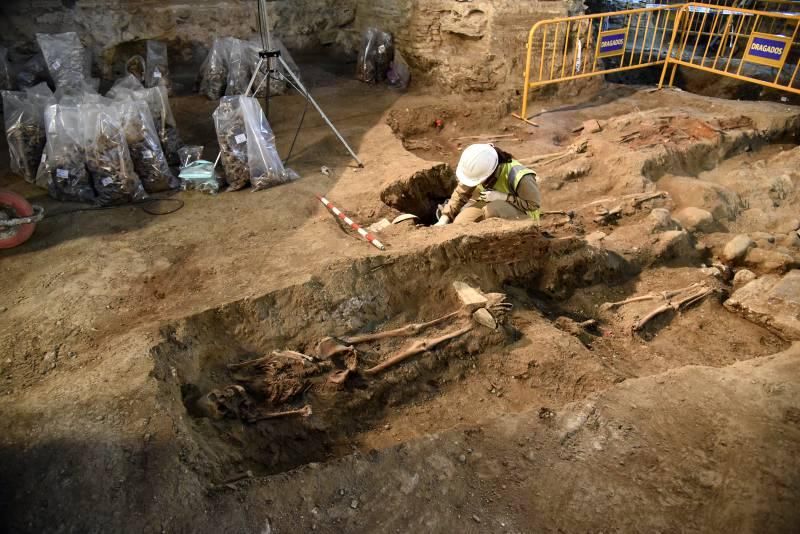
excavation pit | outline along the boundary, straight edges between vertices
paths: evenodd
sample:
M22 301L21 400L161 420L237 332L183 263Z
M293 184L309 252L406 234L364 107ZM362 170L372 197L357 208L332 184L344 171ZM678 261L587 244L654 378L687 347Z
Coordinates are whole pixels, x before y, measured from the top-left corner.
M595 303L635 289L636 277L615 258L576 239L548 239L535 232L513 231L453 241L435 248L426 256L410 254L366 277L373 267L369 259L296 287L214 309L169 326L167 340L153 349L159 380L174 410L187 416L181 418L191 442L188 462L209 479L219 481L234 473L248 470L261 475L273 474L359 452L380 449L459 426L475 426L492 418L545 406L553 409L624 380L691 363L726 364L736 360L721 347L692 361L676 347L693 325L680 319L658 325L661 357L642 361L642 347L629 342L621 327L586 304L588 297ZM507 294L515 309L496 331L480 325L377 374L363 372L423 338L437 338L471 323L468 316L437 323L412 335L357 344L357 370L340 384L327 378L348 368L347 353L334 357L325 372L310 372L306 382L296 383L297 372L318 364L273 365L241 380L241 364L282 350L316 356L320 341L331 335L348 345L347 337L382 332L441 318L461 308L452 283L463 279L487 293L497 291ZM251 391L255 380L262 393L249 398L270 413L311 409L312 413L252 422L230 413L214 418L200 404L207 394L236 384ZM769 354L784 346L773 335L724 311L717 300L700 304L704 314L725 315L706 331L724 331L747 357ZM473 255L483 247L518 250L517 256ZM583 334L573 326L592 319L599 321ZM272 393L294 392L271 404ZM687 268L680 277L692 276L697 271ZM456 257L463 260L451 263L442 260Z
M430 225L436 222L438 206L448 200L457 184L457 180L453 170L448 164L439 164L430 168L419 171L407 178L393 182L381 191L381 200L387 205L402 212L416 215L420 224Z

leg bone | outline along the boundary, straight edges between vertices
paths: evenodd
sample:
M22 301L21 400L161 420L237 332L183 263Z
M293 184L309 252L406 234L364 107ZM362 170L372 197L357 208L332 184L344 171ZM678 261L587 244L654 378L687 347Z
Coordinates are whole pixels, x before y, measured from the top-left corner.
M426 339L418 341L413 344L406 350L386 360L369 369L365 370L364 373L369 375L376 374L413 356L432 349L445 341L458 337L467 333L473 329L473 325L469 325L456 331L445 334L439 337Z

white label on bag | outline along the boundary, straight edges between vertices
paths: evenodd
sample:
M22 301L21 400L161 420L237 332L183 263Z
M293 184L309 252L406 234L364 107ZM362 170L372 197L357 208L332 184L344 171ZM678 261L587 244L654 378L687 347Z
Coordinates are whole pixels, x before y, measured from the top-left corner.
M162 77L162 75L159 69L157 68L155 68L153 75L153 77L157 79Z
M42 154L41 163L45 163L46 161L46 153L44 153Z
M153 154L152 151L148 150L144 150L142 153L143 160L144 159L151 159L153 158Z
M245 142L246 142L247 139L245 134L240 134L235 136L235 141L237 144L241 144Z
M69 177L69 174L67 170L63 169L57 169L56 172L57 177L60 178L65 179Z
M113 179L109 177L106 177L101 180L101 185L105 187L110 185L113 183Z
M59 69L61 65L59 61L57 60L53 62L51 66L52 66L53 70L57 70Z

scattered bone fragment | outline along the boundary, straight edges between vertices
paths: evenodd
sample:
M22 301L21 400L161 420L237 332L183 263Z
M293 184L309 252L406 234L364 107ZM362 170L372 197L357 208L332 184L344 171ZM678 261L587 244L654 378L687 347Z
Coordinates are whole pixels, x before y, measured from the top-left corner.
M562 316L556 319L554 323L557 328L578 338L585 346L589 347L597 336L589 330L591 330L597 327L597 321L592 319L580 322L578 322L568 317Z
M386 218L382 218L369 226L367 228L368 232L377 233L387 228L393 224Z
M657 192L643 194L641 195L636 195L632 198L631 202L634 207L636 207L643 203L647 201L652 200L659 198L664 198L667 196L667 192L663 191L655 191Z
M481 308L474 312L472 316L475 321L479 324L493 330L497 329L497 322L491 313L485 308Z
M351 352L355 349L350 345L343 345L340 341L333 337L326 337L319 342L316 349L318 359L328 360L338 355Z
M637 302L652 300L660 300L658 299L668 300L682 293L696 289L701 285L697 283L695 283L683 288L663 291L659 293L652 293L635 297L632 297L621 301L605 303L600 306L600 311L609 311L624 305Z
M589 134L596 133L602 131L602 127L598 121L594 119L589 119L583 123L582 130L583 128L584 133L591 133Z
M595 209L596 217L593 219L595 223L605 225L613 224L621 218L622 214L622 206L618 205L610 210L604 207L600 206Z
M507 301L507 296L503 293L490 293L486 295L487 299L487 304L486 308L491 314L497 323L501 324L504 323L507 315L513 308L513 304Z
M688 307L702 300L716 290L712 288L701 286L697 291L693 292L686 296L674 301L671 300L664 304L654 309L634 324L632 328L634 332L640 330L650 321L659 315L669 310L679 311Z
M335 370L328 376L327 380L328 382L336 385L340 385L345 383L351 371L348 368L343 370Z

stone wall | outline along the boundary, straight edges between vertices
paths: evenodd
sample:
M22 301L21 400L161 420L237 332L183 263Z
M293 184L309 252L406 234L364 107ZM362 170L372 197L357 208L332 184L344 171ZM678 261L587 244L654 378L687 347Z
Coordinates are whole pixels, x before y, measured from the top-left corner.
M581 13L584 7L580 0L284 0L269 3L273 28L291 50L313 49L323 44L334 45L343 52L353 54L357 48L362 30L370 26L376 26L394 33L397 46L408 60L418 79L456 92L510 89L521 83L527 33L533 23L542 19ZM208 46L215 36L249 37L256 32L256 0L26 0L6 0L0 3L0 39L13 47L18 56L35 52L34 37L36 32L77 31L97 59L98 74L107 79L118 76L125 59L142 47L146 38L168 41L173 71L183 65L187 70L194 69L202 62Z
M131 52L134 44L147 39L166 40L170 46L171 63L199 65L214 36L234 36L242 38L252 36L257 30L256 0L26 0L4 0L0 5L0 39L18 54L35 52L34 38L36 32L55 33L75 30L94 54L103 77L114 77L111 67L120 63L114 55ZM270 3L271 25L290 49L308 49L320 45L322 34L352 25L355 14L356 0L291 0Z
M432 82L455 91L485 91L521 84L527 37L531 26L538 20L583 13L583 3L579 0L527 1L513 0L476 0L465 2L450 0L358 0L354 28L360 31L369 26L377 26L394 33L397 45L417 72L430 77Z

